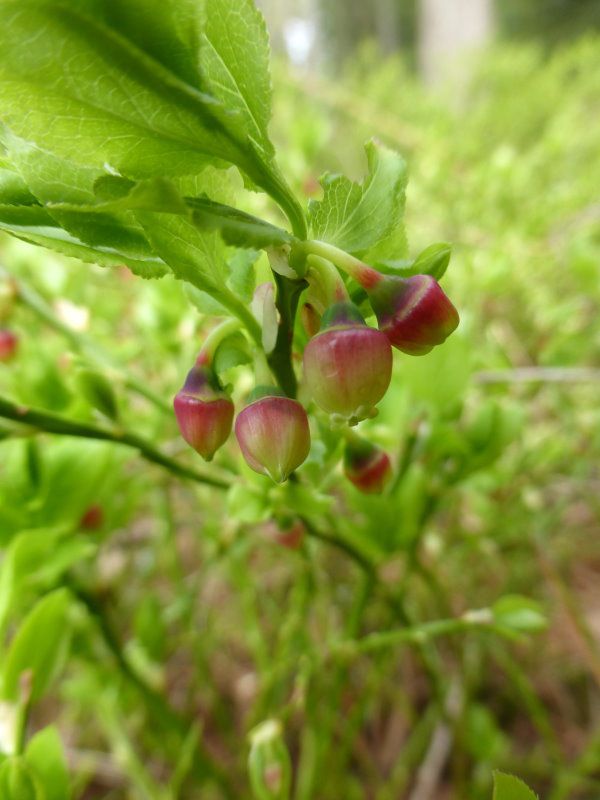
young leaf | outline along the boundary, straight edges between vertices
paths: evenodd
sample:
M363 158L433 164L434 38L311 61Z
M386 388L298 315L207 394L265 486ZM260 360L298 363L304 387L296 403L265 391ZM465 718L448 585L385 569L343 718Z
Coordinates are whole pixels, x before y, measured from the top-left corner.
M364 257L368 254L371 261L393 256L401 256L405 248L402 219L404 211L405 191L407 178L405 161L399 154L371 140L365 147L368 163L369 174L360 185L343 176L326 176L323 180L324 196L321 201L312 201L309 206L309 215L314 237L333 244L357 256Z
M272 92L269 65L270 54L268 33L261 13L251 0L203 0L204 22L200 42L200 59L201 79L208 92L222 102L221 118L225 125L233 125L260 148L269 160L274 156L274 149L269 139L268 128L271 115L271 98Z
M28 745L25 754L25 760L40 783L44 788L44 800L69 800L70 796L69 778L66 760L61 740L55 727L47 727L33 736Z
M15 702L19 699L21 677L26 673L31 673L31 698L33 702L40 698L62 669L68 653L71 631L68 619L68 613L72 595L65 589L59 589L45 596L33 609L22 624L11 643L3 663L0 684L0 695L3 699Z
M521 780L511 775L496 771L494 774L494 789L493 800L538 800L537 795Z
M452 250L451 245L447 243L437 243L431 245L421 252L413 262L407 259L392 259L380 261L374 258L373 262L383 273L400 275L404 277L420 274L427 274L439 281L445 273L449 264Z

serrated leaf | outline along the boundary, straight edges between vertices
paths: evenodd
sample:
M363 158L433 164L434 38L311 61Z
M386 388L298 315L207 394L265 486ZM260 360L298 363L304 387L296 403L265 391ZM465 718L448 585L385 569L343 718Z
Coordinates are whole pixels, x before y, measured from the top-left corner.
M25 754L25 760L44 789L44 800L69 800L70 796L69 778L66 760L61 740L55 727L47 727L33 736L27 746Z
M0 229L26 242L52 250L66 256L78 259L85 262L110 267L126 265L137 275L144 278L160 278L169 271L167 266L158 256L142 259L124 255L109 247L98 246L92 247L86 244L57 225L47 211L39 206L10 206L2 205L0 209Z
M31 673L31 701L34 702L41 697L62 669L67 656L71 634L71 630L68 620L68 612L71 596L67 590L59 589L47 595L39 601L21 625L12 641L2 664L0 695L3 699L15 702L19 699L21 677L26 673Z
M270 53L268 33L264 19L252 0L203 0L204 17L200 42L200 66L202 83L208 92L222 102L223 108L235 113L221 118L226 126L233 124L260 148L269 160L274 154L274 149L269 139L268 130L271 114L271 101L272 91L269 67Z
M360 185L343 176L326 176L323 180L324 196L321 201L312 201L309 206L309 215L314 237L335 245L348 252L361 257L371 251L370 259L402 255L402 252L388 252L391 248L404 247L403 219L406 183L407 178L405 161L399 154L372 140L365 145L368 163L368 175Z
M494 789L493 800L538 800L537 795L521 780L511 775L496 771L494 774Z
M119 20L100 20L81 12L91 10L90 3L81 3L78 9L63 3L39 0L6 0L0 6L0 113L5 124L18 135L63 157L103 168L106 162L120 173L135 178L183 174L200 171L208 158L221 158L244 167L244 156L214 114L215 101L195 89L136 46L110 24L118 24Z

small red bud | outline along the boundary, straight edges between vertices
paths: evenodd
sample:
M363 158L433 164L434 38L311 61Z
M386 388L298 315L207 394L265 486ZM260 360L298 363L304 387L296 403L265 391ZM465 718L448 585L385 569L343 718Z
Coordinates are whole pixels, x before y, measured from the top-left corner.
M19 342L18 336L8 329L0 329L0 362L7 362L15 357Z
M298 520L291 521L286 525L273 520L265 524L265 532L268 538L285 548L293 550L298 550L301 546L305 536L305 528L302 522Z
M236 436L243 455L249 466L258 473L268 475L277 483L282 482L298 467L305 461L310 449L310 432L306 413L302 405L297 401L286 397L270 394L250 403L237 417L235 427Z
M344 474L358 490L366 494L381 494L392 476L392 469L389 457L382 449L364 440L354 440L347 443L344 458Z
M369 291L369 296L378 320L380 330L385 333L392 345L405 353L413 355L422 355L428 353L436 345L443 343L459 324L459 314L435 279L429 275L416 275L408 278L385 276Z
M231 431L234 411L234 404L221 389L215 374L208 366L197 365L189 372L183 387L174 398L174 408L181 435L205 460L210 461L216 452L226 441Z
M392 351L387 337L378 330L367 326L356 308L348 303L337 303L324 314L321 332L310 341L304 350L304 374L307 385L316 403L328 413L339 415L353 424L371 415L373 407L382 399L390 383L392 367Z
M104 519L104 513L102 507L97 504L93 504L85 511L80 520L79 527L85 530L97 530L102 526Z

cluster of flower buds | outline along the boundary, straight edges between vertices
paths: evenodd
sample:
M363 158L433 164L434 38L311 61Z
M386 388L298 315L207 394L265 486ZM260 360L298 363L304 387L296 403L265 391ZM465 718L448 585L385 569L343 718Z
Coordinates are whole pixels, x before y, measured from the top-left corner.
M392 371L392 346L408 354L421 356L445 341L458 325L458 313L435 279L429 275L415 275L407 278L385 275L351 257L348 272L365 289L378 323L378 328L368 326L356 305L350 302L344 283L332 264L317 255L321 267L302 311L304 326L310 337L303 354L304 384L318 408L330 415L336 425L353 426L377 413L376 406L384 396L390 384ZM235 421L235 433L242 455L251 469L280 484L307 459L311 444L308 417L302 404L271 385L258 385ZM215 343L221 334L214 331L174 401L175 412L183 438L208 462L231 434L235 406L220 384L211 362ZM382 493L390 480L392 471L389 456L378 447L353 433L347 428L343 473L359 491L368 494ZM228 322L220 330L227 332Z

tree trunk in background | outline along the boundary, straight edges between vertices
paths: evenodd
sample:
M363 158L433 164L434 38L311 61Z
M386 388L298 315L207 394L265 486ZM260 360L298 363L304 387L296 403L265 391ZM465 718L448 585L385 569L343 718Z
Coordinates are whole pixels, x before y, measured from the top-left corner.
M493 0L420 0L419 39L419 60L424 79L431 84L438 84L450 74L462 78L461 60L470 52L483 48L492 36L494 27L493 20Z
M389 55L398 50L400 42L399 31L399 5L398 0L374 0L375 28L376 36L383 54Z

